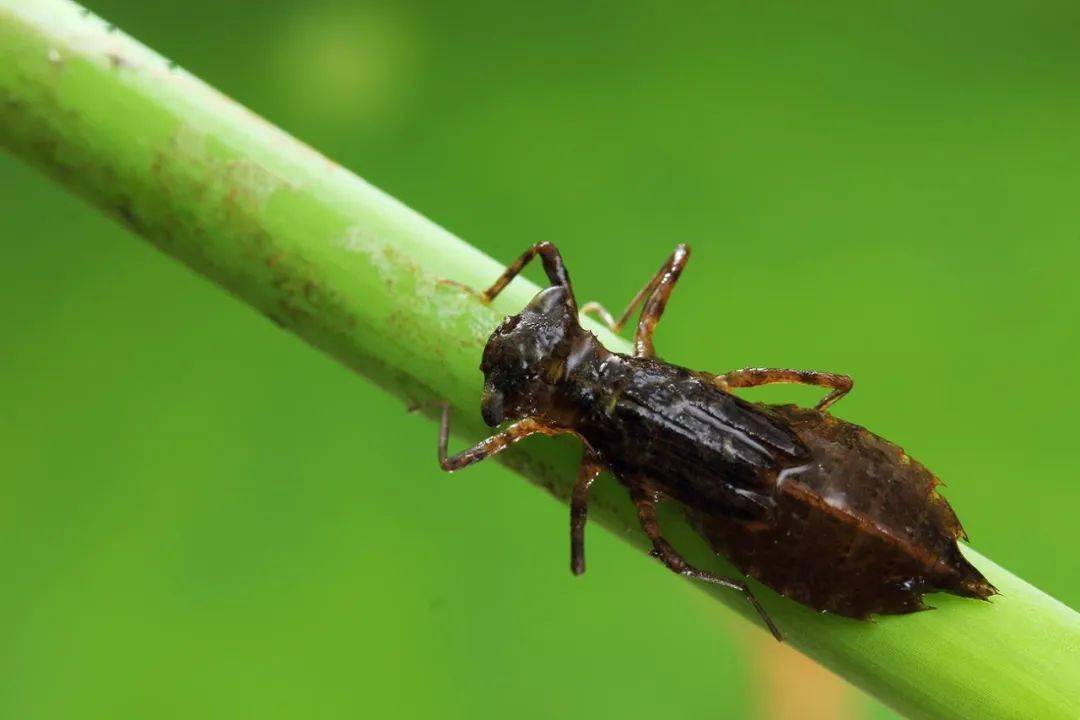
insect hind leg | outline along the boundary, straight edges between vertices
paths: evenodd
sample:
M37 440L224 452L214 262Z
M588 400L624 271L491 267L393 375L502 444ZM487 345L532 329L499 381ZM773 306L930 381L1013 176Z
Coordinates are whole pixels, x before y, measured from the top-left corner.
M708 582L740 592L753 607L776 640L783 641L783 636L776 625L745 582L735 580L699 569L687 562L682 556L663 536L655 510L656 502L648 493L640 489L634 489L631 494L637 510L640 525L652 542L653 548L650 554L662 561L666 567L679 575Z

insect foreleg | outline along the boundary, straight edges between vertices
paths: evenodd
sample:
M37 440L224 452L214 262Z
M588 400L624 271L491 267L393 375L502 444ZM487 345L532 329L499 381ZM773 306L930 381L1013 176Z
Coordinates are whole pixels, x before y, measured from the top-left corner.
M615 333L619 333L631 315L654 289L660 275L669 264L665 263L659 274L650 279L650 281L637 292L617 320L599 302L588 302L581 308L581 313L585 315L591 315L602 322Z
M562 258L557 248L551 242L542 242L533 245L508 267L500 277L486 290L480 296L485 302L489 302L497 296L522 270L535 256L540 255L546 273L552 284L565 287L572 292L569 276Z
M663 313L671 293L689 257L690 247L681 243L675 249L672 254L639 296L645 297L645 303L640 315L634 339L634 355L640 357L655 357L655 351L652 338L655 328ZM641 301L636 297L624 315L629 315L634 304Z
M658 558L672 571L683 576L705 581L738 591L751 603L769 630L777 640L782 641L783 637L775 624L766 612L745 582L738 581L701 570L688 563L681 555L663 536L655 510L655 500L639 488L631 488L631 494L637 509L640 524L652 542L653 546L652 555Z
M587 516L587 503L590 486L604 468L590 451L586 450L580 465L577 478L572 488L570 508L571 542L571 569L574 575L581 575L585 572L584 533Z
M770 384L783 383L803 384L832 389L815 407L816 410L824 411L853 389L853 381L849 376L824 372L774 368L746 368L732 371L714 377L714 382L722 389L753 387Z
M500 452L519 440L537 433L554 434L553 430L530 418L514 423L504 431L488 438L468 449L452 456L447 457L447 449L449 433L450 406L444 405L440 425L438 445L438 455L440 466L444 471L451 472L461 469Z
M619 333L632 314L645 300L651 296L663 278L675 268L677 274L685 264L689 254L689 247L685 245L678 245L673 253L662 265L658 271L634 296L617 320L599 302L590 302L582 307L582 314L595 316L615 333Z

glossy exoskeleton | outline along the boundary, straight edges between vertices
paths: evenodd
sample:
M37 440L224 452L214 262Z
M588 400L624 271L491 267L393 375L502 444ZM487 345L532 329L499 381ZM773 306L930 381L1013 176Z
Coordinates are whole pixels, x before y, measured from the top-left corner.
M655 504L666 497L678 501L710 545L746 575L809 607L861 619L875 613L905 613L923 609L922 594L936 590L985 599L997 591L960 553L956 540L967 537L949 504L936 492L937 478L897 446L825 411L853 387L847 376L813 371L753 368L712 376L657 360L651 336L690 252L681 244L617 320L594 302L582 307L618 332L636 307L642 305L631 356L610 351L578 323L579 310L563 260L554 245L543 243L528 248L480 298L488 303L537 255L553 285L539 292L521 313L506 318L489 337L480 366L485 378L481 412L489 427L512 422L506 429L462 453L448 457L449 409L443 409L438 456L443 470L454 471L492 455L530 434L575 434L586 447L571 499L571 571L584 572L584 528L590 484L605 468L628 488L654 555L676 573L729 587L745 594L778 640L781 634L742 580L730 579L692 567L665 539L657 521ZM732 389L772 383L799 383L820 386L830 391L814 409L748 402L730 393Z

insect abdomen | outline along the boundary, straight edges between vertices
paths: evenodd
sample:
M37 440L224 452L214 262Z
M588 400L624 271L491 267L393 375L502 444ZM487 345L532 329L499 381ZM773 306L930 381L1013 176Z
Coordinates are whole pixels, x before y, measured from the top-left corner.
M923 609L922 593L940 590L984 599L996 591L961 554L956 541L965 535L950 505L936 492L937 478L898 447L860 427L820 412L781 405L768 410L788 423L810 452L810 461L778 473L774 490L775 512L767 523L743 523L718 515L692 514L715 549L730 558L742 570L787 596L817 609L854 617L865 617L872 613L904 613Z

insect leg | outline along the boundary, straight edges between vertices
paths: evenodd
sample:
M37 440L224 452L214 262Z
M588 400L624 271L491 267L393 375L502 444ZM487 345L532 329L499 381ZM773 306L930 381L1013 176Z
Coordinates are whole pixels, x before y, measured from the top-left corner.
M615 333L619 333L631 315L643 301L646 296L651 293L657 283L660 273L650 279L648 283L637 292L617 320L600 303L593 301L586 303L581 309L581 314L590 315L599 320ZM666 262L661 269L661 274L668 265Z
M551 242L542 242L533 245L514 261L494 283L480 295L483 302L489 302L497 296L509 283L535 256L540 255L546 273L552 284L562 286L572 290L568 273L560 253Z
M440 425L438 447L438 455L440 466L444 471L451 472L461 469L500 452L519 440L537 433L554 434L553 430L530 418L514 423L504 431L488 438L468 449L452 456L447 457L447 449L449 433L450 408L448 404L444 405Z
M655 499L639 488L630 490L637 509L639 522L653 544L652 555L658 558L672 571L683 576L712 583L738 591L750 602L774 637L779 641L784 640L778 628L766 612L745 582L738 581L701 570L688 563L663 536L655 511Z
M585 572L584 533L587 516L587 503L589 490L593 482L604 468L593 454L587 450L581 461L577 478L572 489L570 508L571 546L571 569L574 575L581 575Z
M586 315L591 315L605 324L614 332L619 333L632 314L647 298L651 300L658 286L669 276L673 274L669 284L673 285L686 262L689 254L689 247L681 243L662 265L656 274L634 296L617 320L600 303L590 302L583 306L581 312ZM652 325L654 326L672 289L668 287L664 293L664 297ZM651 340L652 328L648 330L649 343L651 348Z
M716 376L713 381L726 391L732 388L754 387L767 384L784 383L803 384L832 389L815 407L816 410L824 411L853 389L853 380L849 376L825 372L772 368L744 368Z
M648 292L639 319L634 340L634 355L640 357L654 357L656 353L653 345L652 334L663 313L671 293L689 257L690 247L681 243L662 266L657 274L646 288Z

